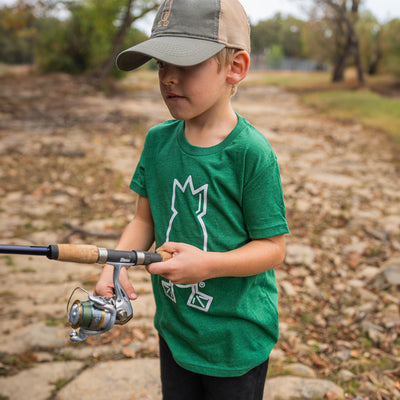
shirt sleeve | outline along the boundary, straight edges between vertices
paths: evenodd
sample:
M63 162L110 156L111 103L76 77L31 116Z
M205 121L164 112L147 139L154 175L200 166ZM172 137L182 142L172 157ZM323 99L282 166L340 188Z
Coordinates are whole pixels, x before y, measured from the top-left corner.
M247 166L247 179L244 187L243 204L243 209L244 217L247 229L252 239L258 239L275 236L282 234L289 233L289 229L287 224L283 193L278 162L274 153L270 154L267 157L259 152L257 154Z
M130 189L134 191L140 195L143 196L147 197L146 183L145 174L145 158L144 151L145 153L144 149L143 151L138 164L135 171L130 184Z

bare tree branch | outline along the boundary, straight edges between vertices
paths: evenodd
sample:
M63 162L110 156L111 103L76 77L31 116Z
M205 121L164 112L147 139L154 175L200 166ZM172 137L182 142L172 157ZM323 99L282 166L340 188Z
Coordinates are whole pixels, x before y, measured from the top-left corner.
M115 59L116 57L122 49L123 44L128 33L130 28L134 22L144 17L148 13L157 9L159 5L157 2L152 2L147 6L140 10L140 14L134 16L133 12L135 0L128 0L125 11L123 21L114 38L112 44L112 50L109 57L104 61L100 67L96 69L93 75L98 82L102 82L105 78L111 74L111 71L114 65Z
M358 19L358 11L362 0L352 0L349 8L347 0L316 0L315 3L326 11L326 19L333 27L333 31L335 35L335 52L333 56L333 62L334 66L332 76L332 81L342 81L349 57L353 55L358 74L358 79L360 83L364 84L364 76L361 61L359 46L359 41L355 26Z

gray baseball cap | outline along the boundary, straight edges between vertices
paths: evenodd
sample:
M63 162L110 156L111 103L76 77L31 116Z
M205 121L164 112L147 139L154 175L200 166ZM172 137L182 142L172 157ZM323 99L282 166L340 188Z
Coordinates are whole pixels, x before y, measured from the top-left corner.
M149 39L122 52L118 55L116 61L117 67L121 70L129 71L137 68L153 58L178 66L190 66L198 64L212 57L225 47L234 48L250 52L250 27L248 18L242 6L238 0L165 0L159 8L153 24L151 35Z

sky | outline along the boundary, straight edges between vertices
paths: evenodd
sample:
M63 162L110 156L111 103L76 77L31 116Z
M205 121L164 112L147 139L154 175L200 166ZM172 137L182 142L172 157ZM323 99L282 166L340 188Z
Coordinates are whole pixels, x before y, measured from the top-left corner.
M240 0L248 15L250 20L253 24L260 20L268 19L278 12L285 14L290 14L296 17L302 18L306 18L307 12L306 14L307 7L313 2L309 0ZM400 18L400 0L364 0L360 10L370 10L381 23L383 23L393 18Z
M256 23L260 20L268 19L278 12L285 14L290 14L299 18L307 19L307 10L313 0L240 0L246 11L252 24ZM400 18L400 0L363 0L362 3L361 10L370 10L380 23L384 23L393 18ZM150 32L153 15L150 20L145 20L139 27L139 28ZM3 5L9 5L15 3L15 0L0 0L0 7ZM150 26L147 30L148 24Z
M240 0L248 15L251 23L255 24L260 20L269 19L279 12L283 14L289 14L298 18L307 19L307 11L313 2L312 0ZM370 10L380 23L384 23L394 18L400 18L400 0L362 0L361 11ZM154 14L137 23L137 27L148 34L150 34Z

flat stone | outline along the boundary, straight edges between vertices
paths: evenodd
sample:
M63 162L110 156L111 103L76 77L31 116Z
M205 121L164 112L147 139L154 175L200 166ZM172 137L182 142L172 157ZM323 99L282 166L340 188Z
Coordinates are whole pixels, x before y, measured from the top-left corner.
M280 281L280 285L283 290L287 296L292 297L296 295L297 293L296 289L294 287L290 282L286 281L282 281L281 283Z
M303 265L301 264L309 265L313 263L315 254L314 251L311 247L305 245L297 244L288 244L286 251L285 263L295 265Z
M299 377L308 378L316 378L316 374L314 370L311 368L303 364L298 363L295 363L285 366L285 371L292 375Z
M400 228L400 216L396 214L397 215L391 214L393 215L388 215L383 218L382 221L380 221L385 228L385 230L392 234L396 235L399 232Z
M355 374L348 370L343 369L339 371L338 375L340 379L346 382L350 381L351 379L355 378Z
M49 399L53 391L60 385L72 378L84 365L82 362L74 361L68 362L59 362L39 364L33 368L25 370L16 375L9 377L0 377L0 397L12 400L24 400L28 399L41 400L45 400ZM79 399L78 395L76 398Z
M383 270L382 269L382 273L385 279L391 286L400 285L400 259L397 259L391 263L387 263Z
M319 172L315 172L311 171L310 175L310 179L314 180L321 183L328 185L343 187L351 187L356 186L359 182L354 178L346 175L329 173L321 171Z
M396 258L387 261L383 266L380 272L374 279L373 286L382 290L400 285L400 259Z
M143 318L151 316L152 317L155 313L155 308L156 308L153 294L151 293L145 294L139 294L137 300L133 301L132 304L134 316L134 318ZM134 285L135 289L137 288Z
M95 365L95 367L86 370L70 383L59 391L55 400L68 400L72 399L87 400L108 400L112 399L125 400L161 400L161 390L159 364L159 359L135 359L110 362L102 362Z
M278 377L267 379L264 391L264 400L290 400L295 399L310 400L316 398L323 398L329 392L336 393L340 400L344 398L344 391L338 386L331 381L319 379L308 379L300 377L288 376L283 377Z
M0 352L9 353L21 353L28 350L33 347L38 347L43 349L50 348L61 347L68 343L69 339L68 335L69 331L65 327L51 326L47 326L43 323L35 323L15 330L9 335L4 336L0 345Z

